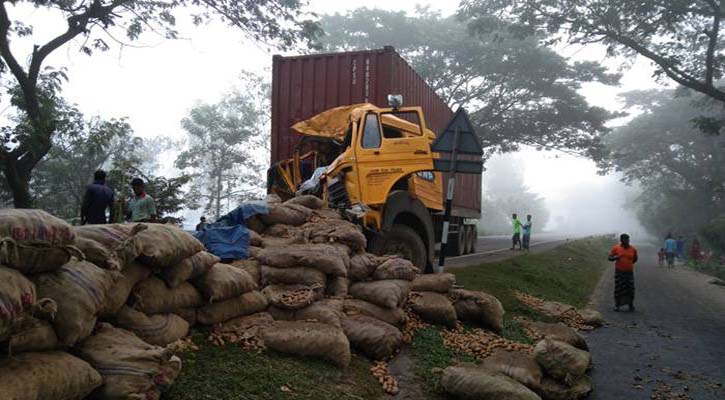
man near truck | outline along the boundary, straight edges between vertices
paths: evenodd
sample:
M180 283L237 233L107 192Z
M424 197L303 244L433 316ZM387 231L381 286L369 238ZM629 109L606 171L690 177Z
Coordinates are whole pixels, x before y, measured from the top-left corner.
M522 250L521 236L521 232L522 224L518 219L516 213L512 214L513 231L512 242L512 246L511 250L515 250L517 243L519 246L519 250Z
M532 217L531 215L527 215L527 219L526 220L523 224L522 226L523 230L522 241L523 248L527 251L529 250L530 244L530 240L532 228Z
M106 185L106 172L102 170L97 170L94 174L94 181L86 187L86 191L84 195L81 207L81 224L105 224L109 222L114 222L115 218L114 207L114 191L110 187ZM109 218L106 217L106 209L109 209Z

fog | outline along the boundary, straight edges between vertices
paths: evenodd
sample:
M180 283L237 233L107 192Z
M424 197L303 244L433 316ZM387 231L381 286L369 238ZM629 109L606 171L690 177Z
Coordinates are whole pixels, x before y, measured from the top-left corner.
M64 85L64 96L89 115L96 114L106 117L127 117L138 135L145 137L165 135L181 139L184 135L179 122L197 101L215 101L234 84L244 69L268 75L274 50L253 43L233 29L216 22L201 27L181 24L182 40L168 41L152 35L144 37L139 48L116 46L109 52L88 57L77 51L79 43L74 43L66 49L53 54L48 64L57 67L68 66L69 82ZM616 176L599 176L593 162L568 155L525 149L513 156L500 156L522 167L525 185L544 199L551 216L545 225L545 230L577 234L608 233L627 231L638 236L644 232L630 211L624 207L630 190L621 184ZM630 90L657 87L651 76L653 70L647 62L636 59L626 71L619 87L607 87L597 84L585 85L581 91L591 103L616 112L622 109L616 95ZM14 17L30 21L35 26L37 41L62 31L63 23L52 13L28 7L15 7L10 10ZM412 12L416 5L428 6L447 15L456 11L456 2L385 1L373 0L364 2L364 6ZM556 50L573 60L605 60L603 47L591 45L586 47L562 47ZM362 3L349 1L312 0L309 8L319 14L341 12L359 7ZM17 40L12 46L30 51L32 43L27 40ZM174 174L171 164L174 154L165 156L165 173ZM187 223L194 223L199 213L186 212ZM606 65L613 69L619 66L618 60L607 60ZM616 120L612 124L621 124L624 120Z

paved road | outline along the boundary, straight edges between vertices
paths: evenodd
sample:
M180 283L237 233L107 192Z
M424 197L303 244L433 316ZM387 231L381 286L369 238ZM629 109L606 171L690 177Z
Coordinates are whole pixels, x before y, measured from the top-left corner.
M511 236L498 235L496 236L479 236L476 247L476 253L457 257L446 257L446 267L460 267L464 266L477 265L484 262L491 262L509 258L521 254L521 251L514 251L510 250L511 244ZM550 249L577 237L558 234L544 233L532 235L530 247L530 253L536 253ZM437 264L438 259L434 260Z
M705 400L725 399L725 298L725 288L708 283L712 278L684 268L664 269L657 266L654 247L643 246L640 250L641 261L637 265L635 275L636 296L634 313L613 311L613 268L605 273L593 296L593 306L604 314L609 325L592 332L587 337L594 361L593 371L594 391L589 399L595 400L682 399ZM671 391L672 395L658 397L657 393Z

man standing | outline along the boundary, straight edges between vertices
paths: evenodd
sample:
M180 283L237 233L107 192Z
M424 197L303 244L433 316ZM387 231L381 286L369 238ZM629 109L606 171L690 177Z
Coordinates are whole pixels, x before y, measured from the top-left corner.
M674 267L674 260L676 255L677 247L677 242L669 232L664 243L665 258L666 258L668 266L670 268Z
M522 223L518 220L516 212L513 215L512 213L513 231L514 231L512 239L513 244L511 250L515 250L516 244L520 245L519 246L519 250L523 249L522 248L521 239L521 229Z
M133 198L128 201L128 209L127 220L134 222L155 222L158 218L154 199L150 196L146 194L143 180L139 178L134 178L131 183L134 194Z
M685 242L684 238L680 235L676 241L677 254L677 258L681 261L685 261L685 250L684 252L685 246Z
M198 225L197 223L195 230L198 231L206 231L207 227L207 224L206 219L203 215L200 219L200 221Z
M624 305L628 305L630 313L635 310L633 302L635 293L634 278L634 265L638 260L638 254L636 249L630 245L630 238L628 234L622 234L620 237L620 243L612 248L609 254L608 260L615 262L615 287L614 291L615 303L614 311L619 311L619 308Z
M532 217L531 215L527 215L527 220L523 223L522 227L523 231L522 243L523 249L527 250L528 252L530 244L530 239L532 227Z
M102 170L97 170L94 174L94 181L86 187L86 191L84 195L81 207L81 224L105 224L109 222L113 222L115 218L114 203L114 193L112 189L106 185L106 172ZM109 209L109 220L106 219L106 209Z

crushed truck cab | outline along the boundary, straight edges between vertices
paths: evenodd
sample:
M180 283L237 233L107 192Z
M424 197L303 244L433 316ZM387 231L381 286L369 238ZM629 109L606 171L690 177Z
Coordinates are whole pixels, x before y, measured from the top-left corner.
M434 171L434 160L440 156L430 150L436 135L426 127L423 110L419 107L398 107L382 108L366 103L333 108L292 126L292 130L302 136L292 159L280 161L269 170L268 191L277 194L284 199L292 197L302 191L320 196L330 208L338 209L348 218L362 225L369 240L369 251L381 254L401 254L422 269L430 270L435 250L435 245L440 239L440 231L437 227L443 208L443 180L440 173ZM455 255L472 250L476 239L475 226L466 226L461 217L453 232L461 246L453 246ZM327 166L323 161L333 158Z

